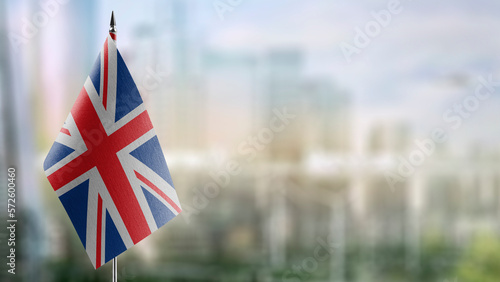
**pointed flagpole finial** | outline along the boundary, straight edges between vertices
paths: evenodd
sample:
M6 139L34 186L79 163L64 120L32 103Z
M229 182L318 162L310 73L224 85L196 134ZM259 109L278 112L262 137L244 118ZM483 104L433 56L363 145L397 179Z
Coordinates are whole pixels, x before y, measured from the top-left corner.
M113 40L116 40L116 35L117 31L116 26L116 22L114 16L114 11L112 11L110 23L109 33Z

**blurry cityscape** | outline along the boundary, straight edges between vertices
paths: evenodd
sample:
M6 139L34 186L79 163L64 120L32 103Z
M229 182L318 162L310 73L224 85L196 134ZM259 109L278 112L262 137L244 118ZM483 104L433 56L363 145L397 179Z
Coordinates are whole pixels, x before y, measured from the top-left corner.
M14 277L7 273L4 262L0 281L110 281L111 265L94 270L63 208L43 174L42 162L79 91L106 35L110 9L116 9L118 28L118 46L143 96L165 154L183 209L183 214L119 257L119 281L474 281L498 281L500 250L500 146L486 146L472 138L464 142L445 142L433 145L433 151L411 174L392 186L388 180L388 172L397 173L402 161L420 148L414 141L429 138L413 121L404 119L372 119L360 126L363 113L357 106L356 90L326 72L308 72L310 53L299 44L285 44L254 50L247 48L225 50L208 43L202 26L208 21L197 12L205 6L193 0L146 1L139 12L122 5L92 1L71 1L61 4L49 23L17 51L11 37L17 21L40 10L40 1L1 1L0 8L0 80L2 116L0 146L2 188L7 184L5 170L14 165L18 172L19 223L18 272ZM459 96L474 92L475 82L458 75L453 83L442 88ZM8 251L2 233L0 248L2 258ZM1 192L1 210L6 210L6 195ZM126 24L136 13L140 21ZM216 11L211 10L215 21L219 21ZM1 212L3 223L7 215Z

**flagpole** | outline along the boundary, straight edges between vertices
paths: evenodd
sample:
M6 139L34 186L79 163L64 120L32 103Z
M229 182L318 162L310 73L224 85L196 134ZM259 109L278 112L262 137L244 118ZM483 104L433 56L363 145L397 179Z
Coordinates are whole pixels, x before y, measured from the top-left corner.
M113 40L116 42L116 36L117 32L116 23L114 16L114 11L112 11L110 23L109 33Z
M117 274L117 257L115 257L114 259L113 257L112 264L112 282L117 282L118 279Z
M117 34L116 24L114 16L114 11L112 11L110 23L109 33L112 39L116 42L116 32ZM116 282L118 281L117 272L117 257L114 257L112 261L112 282Z

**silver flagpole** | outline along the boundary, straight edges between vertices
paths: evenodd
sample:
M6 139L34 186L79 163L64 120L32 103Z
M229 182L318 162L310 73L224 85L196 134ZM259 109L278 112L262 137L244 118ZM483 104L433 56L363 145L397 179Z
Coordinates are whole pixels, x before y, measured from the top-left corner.
M113 257L112 264L112 282L116 282L118 281L117 272L117 257L115 257L114 259Z
M110 24L109 32L112 38L116 41L116 32L117 34L116 24L114 16L114 12L112 11L111 17ZM116 282L118 281L117 272L117 257L114 257L112 261L112 282Z

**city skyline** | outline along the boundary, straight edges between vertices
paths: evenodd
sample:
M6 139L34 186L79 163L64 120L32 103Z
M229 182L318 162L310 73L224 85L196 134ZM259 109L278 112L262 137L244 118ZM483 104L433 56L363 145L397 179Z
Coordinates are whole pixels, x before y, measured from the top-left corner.
M45 11L44 1L8 2L1 6L3 39L2 64L0 70L1 104L7 117L1 124L0 156L2 169L14 161L21 168L19 179L21 205L31 203L24 219L30 231L23 239L29 251L25 258L32 265L30 280L41 270L40 280L49 281L54 273L65 279L64 269L86 269L75 234L41 172L41 163L76 98L108 31L110 10L114 10L118 31L117 45L141 93L156 130L184 210L169 226L123 256L124 265L146 267L137 279L203 279L206 274L232 281L287 281L286 277L322 281L398 281L403 276L413 281L442 281L468 268L459 266L478 236L488 232L498 237L498 217L500 213L500 176L497 171L500 154L500 129L493 124L500 117L498 92L500 39L493 35L500 25L496 16L500 3L456 1L382 1L372 2L276 0L229 1L155 0L139 2L60 1L56 12L23 42L11 42L12 34L21 34L37 14ZM313 262L316 246L328 239L335 249L324 262ZM345 47L359 49L347 58ZM87 279L100 281L102 272L92 277ZM305 271L312 264L317 270Z

